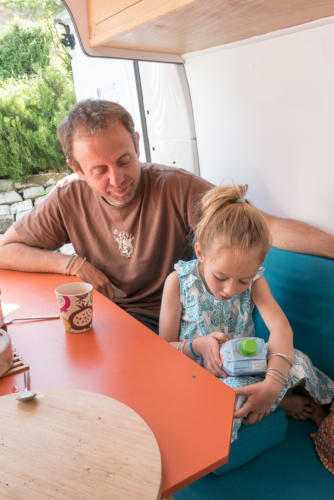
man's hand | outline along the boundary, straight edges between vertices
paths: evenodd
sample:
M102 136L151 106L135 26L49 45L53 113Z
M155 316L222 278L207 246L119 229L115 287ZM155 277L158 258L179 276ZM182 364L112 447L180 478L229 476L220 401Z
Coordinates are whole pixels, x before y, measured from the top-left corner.
M265 416L269 415L271 406L278 398L282 390L282 385L274 380L266 379L265 380L248 386L236 388L235 391L237 395L242 395L247 396L247 400L243 407L234 413L234 418L242 418L248 416L243 420L243 424L249 425L259 421Z
M74 264L71 270L70 274L77 276L83 280L87 282L92 284L94 288L110 299L113 300L115 297L114 289L110 281L104 273L102 272L89 262L86 260L82 265L82 259L77 259Z
M221 344L227 340L225 334L221 332L213 332L208 335L194 339L193 343L193 347L195 351L198 355L202 356L203 360L204 367L215 376L226 378L226 373L222 369L222 360L219 353L220 344Z

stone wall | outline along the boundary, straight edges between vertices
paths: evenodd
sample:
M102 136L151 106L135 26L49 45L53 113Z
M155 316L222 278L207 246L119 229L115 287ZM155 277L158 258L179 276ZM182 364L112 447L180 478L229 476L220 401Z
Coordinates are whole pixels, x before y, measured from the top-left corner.
M68 175L65 171L64 173L48 173L31 176L24 183L18 182L14 182L10 180L0 180L0 234L3 234L12 224L44 199L49 192L53 189L58 181Z

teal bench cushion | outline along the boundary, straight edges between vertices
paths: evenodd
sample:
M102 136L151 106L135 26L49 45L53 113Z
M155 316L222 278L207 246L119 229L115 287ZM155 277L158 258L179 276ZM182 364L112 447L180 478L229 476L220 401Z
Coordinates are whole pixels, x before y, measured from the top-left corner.
M285 440L241 467L221 476L210 474L172 495L174 500L300 500L332 500L334 496L334 476L322 465L315 452L313 444L309 434L315 430L315 426L309 421L297 421L288 419L288 430Z
M213 474L220 475L225 474L247 463L255 457L276 445L285 439L287 428L287 420L283 411L278 408L277 410L257 423L249 426L242 426L238 433L238 439L231 444L229 459L228 463L214 471Z

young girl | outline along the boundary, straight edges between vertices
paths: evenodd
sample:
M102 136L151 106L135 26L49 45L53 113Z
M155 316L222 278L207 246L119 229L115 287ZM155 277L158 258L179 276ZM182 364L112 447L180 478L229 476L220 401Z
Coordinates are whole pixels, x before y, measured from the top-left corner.
M250 424L257 422L279 406L290 416L299 419L318 419L324 417L324 411L321 405L330 403L334 396L334 382L312 365L308 357L293 348L293 334L287 318L271 294L269 287L263 275L264 270L261 264L270 247L270 233L265 220L261 213L244 198L248 186L214 187L203 196L201 208L202 214L195 232L196 241L195 245L196 259L189 262L179 261L175 266L175 271L167 277L163 293L159 328L161 336L189 357L195 360L236 390L237 395L235 416L232 434L232 441L236 439L243 416L243 423ZM219 354L220 343L235 337L255 336L252 313L255 303L270 333L267 347L268 357L268 366L265 376L255 376L229 377L222 371L222 360ZM300 384L301 394L292 393L292 388Z

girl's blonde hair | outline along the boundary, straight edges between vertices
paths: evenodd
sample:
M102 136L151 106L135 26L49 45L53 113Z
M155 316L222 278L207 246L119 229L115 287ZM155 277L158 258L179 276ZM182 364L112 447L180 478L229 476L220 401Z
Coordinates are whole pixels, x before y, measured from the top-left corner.
M212 247L213 243L217 238L221 239L224 246L231 247L236 247L242 251L246 251L259 248L259 259L263 260L271 245L270 231L265 219L261 212L250 203L245 197L248 185L233 185L231 186L220 186L210 189L203 197L201 201L201 216L195 231L195 236L201 247L203 253L208 253Z

